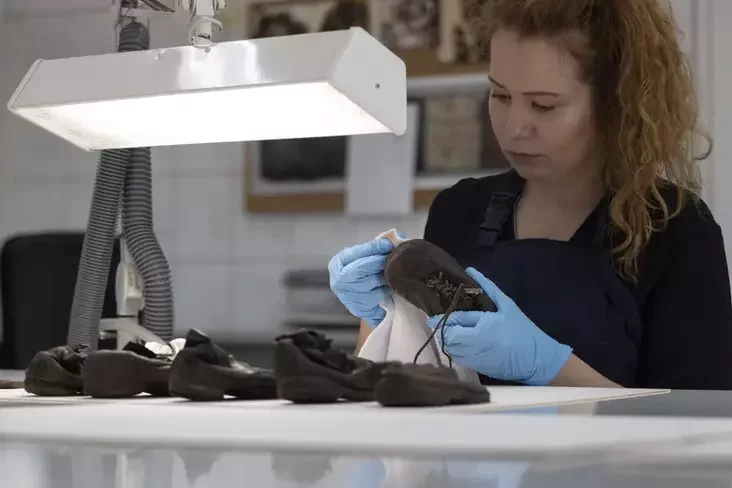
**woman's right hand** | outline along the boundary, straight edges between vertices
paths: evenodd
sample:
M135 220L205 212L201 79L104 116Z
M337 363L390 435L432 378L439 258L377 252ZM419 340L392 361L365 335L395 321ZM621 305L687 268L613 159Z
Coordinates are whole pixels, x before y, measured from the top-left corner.
M387 257L395 246L388 238L381 238L362 244L345 248L330 260L328 267L330 279L330 286L332 290L347 309L355 316L364 320L375 328L385 317L385 310L380 307L380 303L391 295L391 288L387 285L384 275L384 269Z

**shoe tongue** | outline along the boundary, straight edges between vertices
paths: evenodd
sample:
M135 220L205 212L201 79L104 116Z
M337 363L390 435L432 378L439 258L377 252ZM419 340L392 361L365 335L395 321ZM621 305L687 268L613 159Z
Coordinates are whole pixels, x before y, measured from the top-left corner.
M275 340L290 339L298 348L310 348L317 349L321 351L326 351L330 349L332 341L322 334L311 330L302 329L294 333L278 336Z
M319 349L311 347L301 347L300 349L309 357L313 360L323 363L342 372L349 373L369 363L347 353L343 351L329 348L325 349Z
M372 365L373 362L350 354L343 351L335 350L331 350L325 351L320 354L313 354L305 348L303 352L314 361L319 362L333 368L346 373L351 373Z
M198 329L190 329L186 335L185 340L185 349L193 348L195 347L204 360L212 364L230 367L234 362L232 356L228 354L225 350L213 343L209 337Z
M73 373L77 373L81 371L82 364L86 356L85 352L86 346L80 346L74 347L62 346L55 349L53 356L57 359L58 363L66 370Z
M122 349L125 351L129 351L141 356L151 359L156 359L157 355L152 351L143 345L135 342L130 342Z
M211 343L210 338L206 334L201 331L197 329L190 329L185 336L186 346L190 346L193 347L200 344Z
M302 329L291 334L287 334L281 335L275 338L276 341L288 339L306 355L312 360L343 372L349 373L369 363L360 362L357 358L339 350L332 349L332 340L328 338L323 334L316 331L306 329Z

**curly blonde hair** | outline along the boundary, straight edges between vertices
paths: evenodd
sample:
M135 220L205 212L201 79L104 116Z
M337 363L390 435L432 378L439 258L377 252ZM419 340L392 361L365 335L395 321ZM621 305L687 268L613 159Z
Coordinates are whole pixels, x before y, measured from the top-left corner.
M506 29L525 37L546 39L568 50L578 63L585 81L593 88L595 114L602 114L598 126L602 147L606 160L604 167L604 182L611 197L610 216L612 231L620 236L614 250L616 268L625 277L635 280L638 270L638 258L654 232L665 227L672 218L678 215L690 199L697 200L701 188L698 162L709 157L713 142L699 120L699 110L693 86L690 64L678 41L678 32L668 0L487 0L472 0L481 14L476 18L488 42L497 30ZM659 189L669 183L677 185L678 198L671 209ZM700 140L707 140L706 151L696 152Z

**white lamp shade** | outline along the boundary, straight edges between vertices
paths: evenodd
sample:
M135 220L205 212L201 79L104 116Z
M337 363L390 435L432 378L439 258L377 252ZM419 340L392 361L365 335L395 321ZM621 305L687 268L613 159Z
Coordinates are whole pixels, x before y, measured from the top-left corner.
M383 133L404 134L406 127L406 69L403 61L360 27L347 30L218 43L208 50L189 46L62 59L35 61L8 103L10 111L83 149L92 150L189 144Z

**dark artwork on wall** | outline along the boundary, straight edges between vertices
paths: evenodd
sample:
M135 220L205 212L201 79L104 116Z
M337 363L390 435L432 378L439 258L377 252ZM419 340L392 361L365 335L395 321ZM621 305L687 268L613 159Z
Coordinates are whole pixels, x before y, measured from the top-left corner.
M488 60L486 10L492 0L374 0L373 4L378 10L379 35L384 43L405 61L409 76L427 76L485 72Z
M443 96L433 96L420 99L421 112L420 143L418 154L417 175L478 174L488 171L506 169L508 164L497 143L491 126L487 108L487 97L483 93L473 95Z
M472 64L485 65L489 60L490 46L487 25L483 18L484 10L490 0L455 0L460 3L459 17L450 26L452 50L451 60L456 65L467 65Z
M381 38L386 45L395 50L428 49L438 49L440 42L440 0L386 0L386 16L381 25Z
M261 141L260 157L261 161L261 178L272 181L312 181L322 179L345 178L345 162L347 146L347 139L343 137L322 137L320 138L298 139L267 141Z

